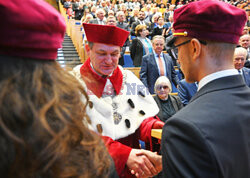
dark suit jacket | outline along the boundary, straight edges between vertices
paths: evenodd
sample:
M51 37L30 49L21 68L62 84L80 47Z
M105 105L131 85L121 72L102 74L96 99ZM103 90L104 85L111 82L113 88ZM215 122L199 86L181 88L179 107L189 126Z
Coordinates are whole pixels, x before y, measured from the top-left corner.
M242 68L243 76L247 86L250 87L250 69L245 67Z
M124 64L124 56L126 49L126 47L130 45L129 37L128 37L124 44L120 53L119 64L119 65L123 66ZM123 23L117 22L117 25L116 26L123 29L127 31L131 31L130 30L128 23L122 22Z
M193 177L202 178L250 178L250 119L250 90L245 84L241 75L235 75L217 79L208 83L199 90L193 97L187 106L183 108L172 117L168 119L163 128L161 144L162 145L163 165L163 177L178 178L189 178Z
M142 62L143 52L143 45L139 39L138 38L134 38L132 41L132 45L131 43L129 50L130 48L130 55L133 62L133 65L136 67L140 67Z
M72 4L72 8L75 13L75 18L76 20L80 20L82 18L84 10L83 9L79 9L79 4L75 2L73 3Z
M179 95L181 102L184 104L182 105L187 105L192 97L197 92L197 88L198 89L196 84L194 83L187 83L185 79L183 79L179 82L178 89L178 97Z
M250 61L248 60L247 60L244 65L244 67L249 68L250 68Z
M135 17L133 16L129 18L129 26L131 27L134 22L136 22Z
M151 34L151 35L152 40L154 36L158 35L162 35L163 29L164 28L155 27L157 28L154 28Z
M140 79L143 83L149 90L149 91L152 95L154 92L154 86L156 81L160 75L159 74L157 63L156 63L154 54L148 54L150 55L145 55L142 60L140 75ZM163 57L165 62L166 72L166 76L171 81L169 82L173 83L176 87L179 82L177 75L173 66L173 64L169 55L164 53L163 52Z
M173 107L175 111L176 112L180 110L182 107L183 109L183 106L179 97L178 96L170 95L168 96L171 101L173 105ZM155 97L154 95L154 98L159 108L159 113L157 115L160 119L161 120L164 122L167 120L163 118L163 114L162 111L163 113L161 106L161 102L160 98L156 95Z

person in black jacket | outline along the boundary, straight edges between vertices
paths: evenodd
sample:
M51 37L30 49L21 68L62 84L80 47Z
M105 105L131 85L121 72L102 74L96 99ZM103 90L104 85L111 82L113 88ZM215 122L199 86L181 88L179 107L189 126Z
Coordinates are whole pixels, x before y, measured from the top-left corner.
M169 80L166 76L160 76L156 81L155 86L155 90L156 96L154 96L154 98L159 108L159 112L157 115L160 119L161 120L164 122L170 118L173 115L180 110L183 106L179 97L174 95L171 95L172 88L171 84Z
M250 178L250 136L250 114L249 110L250 106L250 89L246 85L243 78L233 66L234 51L247 19L245 11L222 1L212 0L203 0L190 3L175 10L174 15L174 38L172 42L172 47L178 49L178 57L181 68L185 76L186 81L190 83L198 82L198 90L186 106L166 121L162 131L162 138L161 142L163 161L163 178L174 177L225 178Z

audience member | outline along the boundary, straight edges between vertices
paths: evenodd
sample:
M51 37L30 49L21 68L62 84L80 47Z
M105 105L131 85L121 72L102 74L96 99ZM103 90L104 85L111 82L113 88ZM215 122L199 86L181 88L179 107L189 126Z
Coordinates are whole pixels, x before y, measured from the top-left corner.
M145 14L145 18L144 21L150 23L151 7L148 3L146 6L146 10L144 10Z
M71 0L66 0L63 5L63 7L67 9L70 8L71 4Z
M108 16L106 21L106 25L112 25L116 26L116 22L117 24L115 16L109 15L111 16Z
M146 37L148 34L149 33L145 25L139 25L135 28L135 32L137 37L132 40L132 43L129 49L130 49L130 55L133 61L133 65L136 67L140 67L142 62L142 58L144 55L151 54L153 51L153 49L151 41Z
M242 35L240 38L239 42L240 46L246 49L247 51L247 55L245 65L245 67L250 68L250 47L249 49L250 45L250 35L248 34L244 34L246 35Z
M148 31L148 32L147 36L148 35L150 34L152 30L150 25L149 23L144 21L145 17L145 12L141 11L140 11L138 15L138 20L132 24L131 31L131 35L133 36L137 36L135 32L135 28L139 25L145 25Z
M186 81L187 80L183 79L179 82L178 87L178 95L183 105L186 106L197 91L198 87L197 82L191 83L186 82Z
M166 21L169 21L169 17L172 16L173 16L175 7L176 6L172 4L172 5L169 6L169 10L165 13L164 12L164 17Z
M159 18L158 16L157 23L158 24L156 28L154 28L151 37L152 35L152 38L157 35L162 35L164 27L165 27L165 25L163 17L160 16Z
M200 0L187 5L175 10L174 17L174 34L175 38L171 41L178 49L179 61L187 82L199 82L198 90L187 106L186 106L166 121L162 133L162 138L161 142L163 161L163 177L208 177L235 178L250 177L250 151L249 147L250 139L250 114L249 110L250 106L250 90L245 84L243 79L233 67L232 62L234 51L247 19L246 13L242 10L221 1L213 0ZM240 166L235 165L240 162Z
M140 11L140 9L141 8L137 7L133 9L132 15L129 19L129 24L131 28L132 26L132 24L138 20L138 16Z
M59 66L55 60L57 56L57 49L61 48L64 37L65 29L65 23L61 15L51 6L44 1L30 0L9 0L0 2L1 22L6 25L1 27L0 31L3 35L0 41L0 134L0 141L1 145L0 150L0 167L1 177L16 178L30 178L39 177L43 178L100 177L117 177L111 158L103 143L98 135L88 129L86 124L82 122L82 118L86 117L85 110L88 100L87 94L75 78Z
M127 31L130 31L129 24L125 22L125 15L123 11L119 11L118 13L117 11L117 19L118 21L116 26L123 29ZM129 37L128 37L123 46L120 53L119 63L118 64L122 66L124 65L124 55L126 51L126 47L129 46L130 46L130 44Z
M81 24L84 23L89 23L92 19L93 21L93 16L91 14L87 14L85 18L84 19L84 15L81 20Z
M105 11L104 10L100 8L101 9L97 9L96 12L96 18L90 21L91 24L95 24L104 25L106 24L105 19Z
M115 16L115 14L113 10L109 10L107 14L107 16Z
M159 112L157 115L160 119L161 120L164 122L182 108L183 106L179 97L177 96L176 96L168 94L172 92L172 88L171 84L169 80L166 76L161 76L156 80L154 88L155 90L156 96L154 96L154 98L159 108Z
M75 16L76 21L77 20L80 20L82 18L84 10L83 8L84 4L79 1L81 0L76 0L76 2L72 3L72 8L74 12Z
M166 45L165 49L166 49L167 53L170 55L174 66L178 66L179 68L178 57L178 52L177 48L173 48L167 45ZM167 44L174 38L173 35L171 35L166 38L166 43Z
M233 62L234 64L235 69L239 70L238 71L243 77L247 86L250 87L250 69L249 69L245 67L244 68L244 64L246 60L247 55L247 51L246 49L242 47L239 47L235 49Z
M162 35L166 38L172 35L172 31L173 19L173 15L170 15L169 18L169 20L166 24L166 26L163 30L163 31Z
M83 24L84 28L89 44L85 45L89 57L84 64L74 68L73 73L86 89L88 92L90 101L87 109L87 113L89 117L89 126L96 132L102 135L110 154L114 160L119 177L130 177L134 174L141 177L149 177L158 173L161 169L161 157L151 152L139 149L139 139L149 143L151 139L151 128L161 128L164 123L152 117L158 113L158 108L152 96L146 93L145 88L141 82L133 73L118 66L118 61L120 53L120 49L126 40L129 32L114 26L90 24ZM135 86L134 91L132 86Z
M142 62L140 74L140 79L144 85L148 88L150 93L154 95L154 89L155 83L158 77L161 76L167 76L171 83L173 83L176 87L179 81L179 80L175 71L173 64L169 55L162 52L165 45L165 41L163 36L158 35L154 37L152 41L153 45L153 52L143 57Z
M248 34L249 36L249 30L248 26L245 26L243 30L243 35L247 35Z
M90 13L93 17L94 18L96 18L96 13L97 7L96 6L92 6L90 10L91 10ZM87 9L85 9L84 14L86 10Z

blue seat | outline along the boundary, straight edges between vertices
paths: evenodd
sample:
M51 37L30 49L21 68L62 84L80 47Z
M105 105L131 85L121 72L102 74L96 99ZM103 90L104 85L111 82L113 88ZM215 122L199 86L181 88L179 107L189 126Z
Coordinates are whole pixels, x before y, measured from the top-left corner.
M134 67L132 59L130 55L131 54L124 54L124 63L123 67Z

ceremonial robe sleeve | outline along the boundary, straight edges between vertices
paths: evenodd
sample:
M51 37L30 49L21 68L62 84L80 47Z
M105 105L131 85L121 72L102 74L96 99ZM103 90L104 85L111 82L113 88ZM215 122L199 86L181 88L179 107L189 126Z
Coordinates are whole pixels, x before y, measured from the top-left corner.
M115 141L109 137L105 136L102 136L103 139L107 148L108 148L109 153L113 159L115 164L116 170L118 174L119 176L125 168L128 157L132 149L132 148L120 143L120 142Z
M156 121L160 121L160 120L156 115L156 118L152 117L150 117L146 119L141 123L140 128L140 140L144 141L146 143L150 143L150 148L152 148L152 143L151 130L153 126Z

